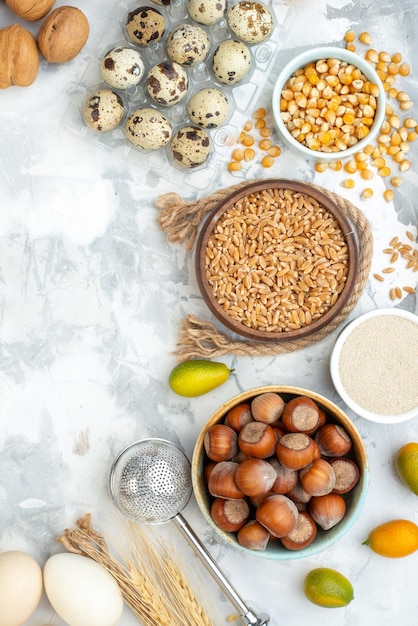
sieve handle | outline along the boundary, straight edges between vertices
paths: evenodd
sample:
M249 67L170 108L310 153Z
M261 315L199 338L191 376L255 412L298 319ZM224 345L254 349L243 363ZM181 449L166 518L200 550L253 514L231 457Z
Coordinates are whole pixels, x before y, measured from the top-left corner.
M242 621L246 624L252 626L264 626L268 623L270 618L264 614L258 616L247 606L220 569L183 516L179 512L172 520L178 529L190 544L201 561L208 571L223 590L225 594L238 612Z

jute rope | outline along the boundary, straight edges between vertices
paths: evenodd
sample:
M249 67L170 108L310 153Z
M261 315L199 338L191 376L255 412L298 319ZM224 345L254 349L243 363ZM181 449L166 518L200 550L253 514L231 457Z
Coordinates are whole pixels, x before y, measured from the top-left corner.
M324 338L346 319L360 298L369 277L373 250L373 240L370 225L362 212L352 203L327 189L307 184L314 189L319 190L335 203L348 217L356 228L359 242L359 265L355 284L350 297L343 309L328 325L309 336L275 344L244 340L237 340L218 330L216 326L193 315L188 315L181 324L180 335L175 353L178 362L194 358L217 358L226 354L233 354L241 356L272 356L302 349ZM158 221L161 228L167 235L170 242L185 244L188 251L193 247L202 218L233 192L248 184L248 180L237 185L222 189L207 197L190 202L183 200L177 193L168 193L158 197L155 204L160 211Z

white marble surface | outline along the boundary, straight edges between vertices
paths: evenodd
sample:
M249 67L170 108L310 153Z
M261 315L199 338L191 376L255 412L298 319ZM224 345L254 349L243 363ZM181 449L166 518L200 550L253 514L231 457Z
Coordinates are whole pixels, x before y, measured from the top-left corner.
M171 393L167 383L181 320L190 312L211 319L200 298L193 272L193 258L179 246L169 244L156 221L155 197L172 189L172 182L145 173L137 165L64 130L62 121L70 90L103 43L102 36L114 7L113 0L94 3L76 2L89 18L92 34L79 58L63 66L42 65L38 80L28 89L12 88L0 93L0 477L0 550L21 549L30 552L41 564L59 548L54 539L86 512L101 520L112 510L107 494L107 475L112 458L126 445L142 437L159 436L181 443L190 458L200 429L221 402L243 390L270 383L299 385L324 394L342 405L331 384L328 367L336 332L307 349L274 358L223 358L236 371L226 384L205 396L189 400ZM255 610L269 613L272 625L365 626L369 624L414 626L418 613L416 555L395 561L382 559L360 544L373 526L398 516L418 521L418 500L402 486L393 469L393 454L402 443L417 440L417 419L395 426L382 426L364 421L347 410L363 437L368 450L371 474L368 498L357 522L338 544L308 559L282 563L247 557L226 547L207 525L193 500L183 513L243 597ZM407 91L418 100L415 42L418 11L416 0L373 1L368 0L289 0L290 21L278 60L281 64L300 47L340 42L348 29L371 32L376 48L401 53L412 65ZM383 178L373 179L374 199L359 202L360 181L352 192L341 188L342 173L316 174L311 165L284 151L268 174L256 169L249 174L299 178L323 185L358 204L370 220L375 240L373 271L379 271L388 263L381 251L395 234L403 238L406 228L416 235L417 145L411 147L412 166L392 204L382 201ZM356 598L346 609L326 610L309 603L302 594L302 579L311 568L322 565L336 568L352 580ZM387 283L370 280L351 317L375 307L392 306ZM62 625L44 597L27 626ZM197 561L197 573L212 592L224 617L234 611ZM187 544L169 524L163 531L189 559L196 559ZM413 285L415 275L399 266L392 280ZM0 4L0 27L17 21L9 9ZM215 185L226 186L237 182L223 167ZM416 295L409 295L396 305L416 312ZM126 609L121 626L137 623ZM36 34L37 23L28 27Z

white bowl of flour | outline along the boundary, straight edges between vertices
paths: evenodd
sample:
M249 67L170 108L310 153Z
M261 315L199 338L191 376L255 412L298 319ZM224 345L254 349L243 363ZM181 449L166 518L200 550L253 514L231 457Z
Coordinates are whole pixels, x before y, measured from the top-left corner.
M357 414L365 419L384 424L400 423L418 415L418 316L404 310L384 308L372 311L362 315L347 325L340 334L332 352L330 365L332 381L342 400Z

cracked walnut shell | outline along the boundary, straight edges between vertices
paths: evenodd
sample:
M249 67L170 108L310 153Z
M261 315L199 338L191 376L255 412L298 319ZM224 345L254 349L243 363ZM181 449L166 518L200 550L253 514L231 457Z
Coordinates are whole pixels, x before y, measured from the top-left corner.
M33 35L26 29L18 24L13 24L0 30L0 88L4 89L14 85L23 87L28 86L34 82L39 72L39 53L36 41Z
M17 15L29 21L33 22L41 19L49 12L55 3L55 0L5 0L6 5Z
M75 58L84 46L87 41L90 30L88 20L82 11L76 7L68 6L63 6L53 10L45 19L40 28L38 35L38 45L41 52L45 59L51 63L60 63L67 62Z

